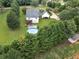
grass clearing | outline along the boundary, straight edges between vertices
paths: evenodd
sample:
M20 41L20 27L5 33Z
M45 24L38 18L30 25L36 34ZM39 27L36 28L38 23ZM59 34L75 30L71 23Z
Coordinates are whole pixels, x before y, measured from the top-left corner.
M45 26L51 26L48 24L51 24L51 21L53 23L57 21L54 19L40 19L39 24L38 23L39 28L43 28Z
M0 45L6 45L10 44L15 40L16 40L20 39L18 40L22 39L22 38L25 34L25 17L20 9L20 14L21 12L20 16L21 28L19 30L13 31L8 28L6 21L7 14L10 12L8 11L2 14L0 14Z

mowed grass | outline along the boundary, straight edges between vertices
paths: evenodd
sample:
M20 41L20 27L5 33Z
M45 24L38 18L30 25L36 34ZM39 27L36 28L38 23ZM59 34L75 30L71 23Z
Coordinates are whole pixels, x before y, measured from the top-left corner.
M21 41L23 37L24 39L25 33L25 29L26 31L25 24L25 17L20 9L20 21L21 25L20 29L18 29L14 31L10 30L7 25L6 20L7 14L9 13L9 9L8 11L4 13L0 13L0 45L7 45L11 44L14 40L20 40L21 38Z
M57 22L57 20L53 19L40 19L39 23L38 24L39 28L42 28L46 26L50 26L50 24L53 24Z

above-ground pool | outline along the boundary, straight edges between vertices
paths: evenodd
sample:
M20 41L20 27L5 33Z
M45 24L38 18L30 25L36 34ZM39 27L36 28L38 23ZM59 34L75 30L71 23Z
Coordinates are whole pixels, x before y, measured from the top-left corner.
M30 28L26 31L30 34L37 34L38 33L38 29L36 28Z

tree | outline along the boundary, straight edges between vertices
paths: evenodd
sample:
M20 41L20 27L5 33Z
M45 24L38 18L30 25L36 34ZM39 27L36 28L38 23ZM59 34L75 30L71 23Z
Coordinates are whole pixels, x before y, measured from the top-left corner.
M66 9L66 6L65 5L61 5L59 8L59 10L60 12Z
M76 33L77 29L77 27L74 20L72 19L73 20L68 20L64 21L66 29L66 34L67 32L68 37L70 37Z
M47 0L42 0L41 3L42 5L46 6L47 2Z
M39 4L43 3L42 2L42 0L39 0Z
M17 0L18 4L21 5L25 5L25 0Z
M31 5L36 6L40 5L39 4L39 0L32 0Z
M67 39L69 38L67 31L66 33L66 28L64 22L62 21L56 21L53 23L51 22L50 26L47 26L41 29L40 30L38 34L39 46L40 51L43 52L47 51L48 49L52 47L62 43ZM68 32L69 32L69 31L68 30ZM70 36L71 36L71 35L70 34Z
M8 7L10 7L13 0L3 0L3 3L2 1L3 6Z
M12 4L11 5L11 9L12 7L11 11L7 16L7 23L9 28L13 30L19 28L20 27L19 16L20 16L19 5L16 0L13 0Z
M79 5L79 0L70 0L68 1L67 2L67 6L74 7L78 7Z
M77 26L77 33L79 30L79 16L75 16L74 19L75 23Z
M68 20L72 18L72 16L68 10L66 10L62 11L59 15L60 19L64 20Z
M19 20L15 13L16 12L11 11L7 16L7 23L9 28L13 30L19 28L20 26Z
M3 7L2 0L0 0L0 10L1 14L3 11Z
M20 52L16 50L11 48L5 56L5 59L24 59L21 57L21 53Z
M30 5L32 1L33 0L25 0L25 5Z
M72 8L67 10L63 10L62 13L61 11L59 15L60 19L65 20L70 20L76 16L79 15L78 11L79 13L79 8L75 7L77 8Z
M55 8L55 2L48 2L47 5L48 7Z
M11 9L14 13L15 11L16 16L18 16L19 18L20 14L20 8L18 2L15 0L13 0L12 5L11 3L11 8L13 9Z

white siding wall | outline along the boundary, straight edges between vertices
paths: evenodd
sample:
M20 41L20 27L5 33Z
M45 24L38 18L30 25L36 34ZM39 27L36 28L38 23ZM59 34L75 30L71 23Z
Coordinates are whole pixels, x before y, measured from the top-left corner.
M42 17L43 18L47 17L48 19L50 16L47 12L43 14Z
M26 20L32 20L32 23L39 23L39 18L28 18L27 16Z

